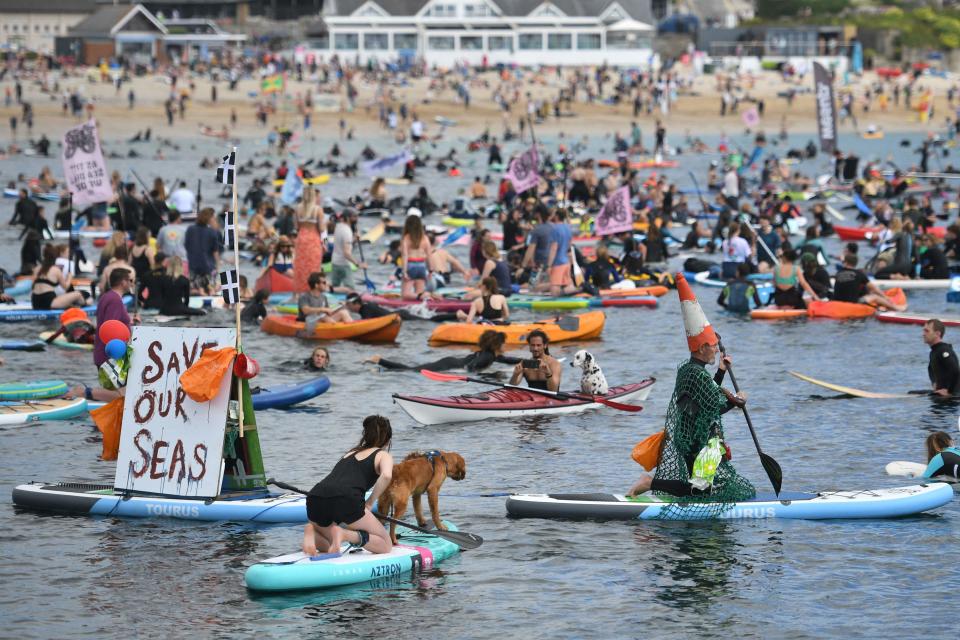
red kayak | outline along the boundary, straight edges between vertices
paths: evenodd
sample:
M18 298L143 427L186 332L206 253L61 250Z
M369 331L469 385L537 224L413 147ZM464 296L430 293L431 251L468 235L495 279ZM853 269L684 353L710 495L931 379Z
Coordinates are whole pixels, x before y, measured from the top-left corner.
M858 241L871 240L884 228L880 226L870 227L839 226L835 225L834 230L840 240L847 241ZM929 227L927 231L941 239L945 238L946 227Z
M941 321L945 326L952 327L960 327L960 318L954 318L935 315L929 315L911 314L899 312L884 312L876 314L876 317L879 321L887 323L918 325L924 325L928 320L936 318Z
M555 396L538 393L515 387L506 387L475 394L444 397L427 397L393 394L394 401L419 423L428 425L535 415L546 415L576 413L605 406L589 397ZM646 400L655 381L654 377L639 382L610 388L603 398L624 403L637 403Z
M255 286L255 290L267 289L272 293L292 293L294 289L292 276L278 271L276 269L270 268L256 280Z

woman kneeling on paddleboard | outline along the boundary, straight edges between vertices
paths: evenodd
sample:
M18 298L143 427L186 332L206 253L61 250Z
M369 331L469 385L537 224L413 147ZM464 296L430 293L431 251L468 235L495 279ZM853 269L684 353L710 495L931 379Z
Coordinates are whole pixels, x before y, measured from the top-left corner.
M371 511L371 507L389 485L392 477L393 459L388 450L393 435L389 420L379 415L371 415L364 419L362 440L341 458L330 473L309 491L306 500L308 523L305 528L302 549L305 554L315 556L321 547L328 553L338 553L343 542L349 542L352 548L364 548L372 553L388 553L392 547L389 536L383 526ZM370 497L364 501L364 494L373 487Z
M928 463L927 467L922 476L926 478L933 478L937 476L945 476L960 480L960 448L954 446L953 440L946 432L938 431L929 435L926 440Z

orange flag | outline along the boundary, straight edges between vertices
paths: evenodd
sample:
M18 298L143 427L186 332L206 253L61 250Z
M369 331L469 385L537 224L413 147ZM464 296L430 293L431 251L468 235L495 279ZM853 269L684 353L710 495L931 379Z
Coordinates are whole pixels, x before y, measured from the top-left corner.
M237 353L235 347L225 347L218 349L208 349L203 352L198 360L180 376L180 383L187 395L196 402L206 402L217 396L222 378L230 368Z
M103 447L101 457L104 461L117 460L124 407L124 397L121 396L101 407L89 412L103 438Z

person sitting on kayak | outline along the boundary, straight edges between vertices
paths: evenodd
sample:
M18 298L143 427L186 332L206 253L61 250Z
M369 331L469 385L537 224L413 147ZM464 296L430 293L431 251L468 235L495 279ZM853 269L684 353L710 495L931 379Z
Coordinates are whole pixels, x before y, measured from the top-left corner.
M676 280L691 359L680 366L667 414L664 439L660 447L655 476L644 474L628 491L627 496L634 496L650 490L683 498L676 505L706 502L704 517L716 517L731 503L753 498L756 492L749 481L739 475L730 463L729 447L725 445L721 415L733 408L745 406L746 398L742 393L734 394L720 386L731 360L728 355L721 359L717 373L711 377L705 368L714 362L718 353L719 340L683 275L677 273ZM702 470L703 458L711 451L715 457L711 460L716 472ZM670 517L670 506L663 517Z
M298 302L298 321L330 323L349 322L353 320L348 311L342 307L335 309L331 308L325 293L327 289L327 283L325 275L321 272L313 272L308 278L309 291L300 296Z
M392 429L389 420L379 415L371 415L363 420L363 435L357 446L349 450L337 463L329 474L309 491L306 500L308 522L304 530L302 549L307 556L316 556L320 547L327 553L339 553L342 543L347 542L354 548L363 548L372 553L387 553L393 548L388 533L370 509L388 487L392 479L393 459L388 451L392 437ZM364 495L372 488L369 497L364 501Z
M806 280L802 270L796 263L798 256L796 250L788 247L783 250L780 263L774 269L774 302L778 307L785 308L806 309L806 304L803 298L803 292L808 293L815 301L820 299Z
M871 281L863 271L856 268L858 256L847 253L843 259L843 266L836 274L834 280L834 288L832 300L846 302L868 304L886 309L897 311L902 311L906 309L906 304L899 304L894 302L884 294L875 283Z
M930 348L928 374L934 394L940 396L948 397L960 393L960 364L951 344L944 342L945 326L939 319L930 319L923 325L922 336L924 341Z
M548 345L549 339L546 333L539 329L535 329L527 335L528 348L532 357L531 359L524 359L515 365L509 384L514 385L519 384L521 377L526 380L529 387L543 390L558 391L561 384L562 370L560 362L549 354Z
M304 368L311 371L326 371L330 364L330 357L328 349L323 346L316 346L313 350L310 357L304 363Z
M755 284L747 279L750 273L750 263L742 262L737 265L737 278L729 282L721 291L717 303L728 311L736 313L747 313L751 310L750 301L754 302L754 308L759 308L764 305L758 295Z
M936 431L926 438L926 444L928 463L927 467L922 476L926 478L933 478L939 476L945 476L960 480L960 448L954 446L954 442L946 432Z
M379 365L382 369L395 370L416 370L445 371L455 369L465 369L469 372L476 372L483 371L496 362L502 364L515 365L522 362L523 359L504 355L504 345L507 337L503 332L490 329L482 333L478 342L479 350L464 356L447 356L436 361L420 364L407 364L386 359L377 354L363 361Z
M500 293L497 280L492 275L482 279L480 283L480 297L474 299L468 312L457 311L457 319L467 323L472 323L476 317L481 321L502 324L509 322L509 308L506 297Z
M829 274L824 267L819 264L816 256L812 253L804 252L801 257L801 261L804 277L807 282L818 296L822 298L830 298L831 279Z

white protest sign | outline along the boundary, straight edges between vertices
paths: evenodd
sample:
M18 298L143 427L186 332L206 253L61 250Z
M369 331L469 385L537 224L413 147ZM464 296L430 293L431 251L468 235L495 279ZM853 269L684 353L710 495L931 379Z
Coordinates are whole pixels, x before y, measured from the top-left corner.
M72 196L72 201L75 206L81 207L85 205L109 201L113 196L113 191L103 158L95 120L92 119L86 123L74 127L66 131L63 140L63 150L61 156L67 185Z
M232 376L230 372L223 376L218 394L208 402L198 403L188 397L179 382L180 375L197 361L205 348L216 348L235 345L236 335L235 329L182 327L172 328L139 326L132 328L131 342L133 349L125 396L124 411L114 486L118 489L187 497L216 497L220 492L223 444Z

